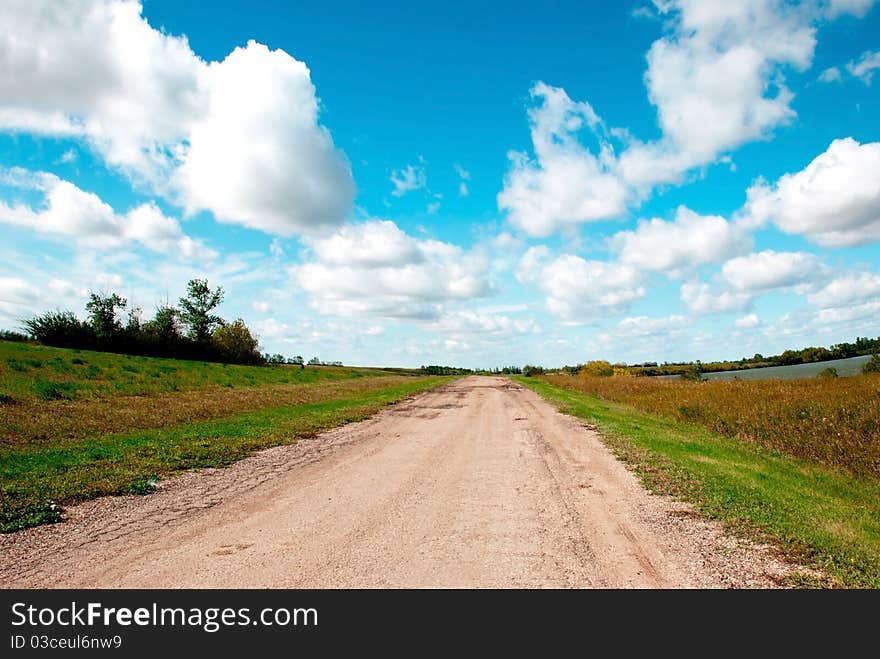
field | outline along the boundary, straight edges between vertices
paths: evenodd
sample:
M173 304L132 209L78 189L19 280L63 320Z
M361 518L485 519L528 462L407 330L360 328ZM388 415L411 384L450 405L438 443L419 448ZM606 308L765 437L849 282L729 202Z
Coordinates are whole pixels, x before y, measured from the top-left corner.
M880 379L850 378L846 383L853 386L838 394L803 383L717 383L738 388L729 390L711 383L690 384L643 382L644 378L581 378L565 377L517 378L565 411L596 426L607 444L639 474L645 484L655 491L672 494L693 503L703 515L721 520L737 532L775 545L783 554L804 565L818 568L820 576L807 576L790 585L880 588L880 480L872 476L855 477L841 468L833 468L766 448L763 444L781 444L791 449L801 445L787 440L780 424L785 423L785 415L817 393L819 405L837 418L860 417L865 436L847 440L856 446L873 441L875 457L877 446L876 404ZM757 442L740 441L707 429L716 411L730 421L739 412L775 437ZM859 459L851 460L837 450L835 460L863 471L877 471ZM674 419L686 419L702 405L704 426ZM837 433L829 431L825 444L835 444ZM666 412L663 416L640 411L650 407ZM761 424L760 414L771 413L774 420ZM801 437L816 437L814 428ZM754 393L740 387L759 387ZM637 388L623 386L636 380Z
M556 375L543 378L547 383L627 405L639 410L702 426L716 433L750 442L771 450L820 463L859 476L880 478L880 377L874 375L843 378L815 378L806 380L712 381L699 383L655 378L591 377Z
M64 503L107 494L144 493L153 489L157 480L180 470L228 464L259 448L291 442L340 424L367 417L383 406L445 381L449 378L416 376L411 372L346 367L240 366L139 357L62 349L0 341L0 523L4 532L59 519Z

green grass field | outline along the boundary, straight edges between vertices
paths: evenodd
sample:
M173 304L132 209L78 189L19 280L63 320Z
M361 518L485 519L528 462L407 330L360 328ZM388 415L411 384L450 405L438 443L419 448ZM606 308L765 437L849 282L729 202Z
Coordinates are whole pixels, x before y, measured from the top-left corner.
M687 499L705 516L718 519L739 533L775 544L786 556L804 565L817 568L827 575L829 583L808 581L799 585L880 588L880 481L870 477L859 478L810 461L794 458L741 440L716 434L702 427L643 412L584 393L552 385L538 379L520 377L518 381L539 393L565 412L596 425L605 442L632 467L650 489Z
M236 366L59 349L0 341L0 382L5 396L0 403L0 529L7 532L60 519L66 503L111 494L146 494L154 488L156 481L182 470L226 465L262 448L289 443L345 423L366 418L388 404L448 381L452 378L414 376L412 372L346 367ZM44 395L48 386L59 388L63 395Z
M414 374L403 369L388 370L350 367L327 367L276 365L260 367L124 355L82 350L56 348L0 340L0 397L8 402L21 402L35 399L50 400L63 399L72 400L183 391L209 386L236 387L251 387L272 384L312 383L322 381L395 374L399 375Z

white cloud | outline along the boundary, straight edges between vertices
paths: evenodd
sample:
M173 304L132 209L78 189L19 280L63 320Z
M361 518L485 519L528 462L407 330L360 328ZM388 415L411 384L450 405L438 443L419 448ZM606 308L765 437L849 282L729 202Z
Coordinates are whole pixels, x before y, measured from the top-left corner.
M825 15L830 18L835 18L843 14L850 14L857 17L864 16L876 0L820 0L820 7L824 8Z
M823 70L818 79L821 82L837 82L841 80L841 73L839 67L830 67L824 70Z
M610 239L611 247L618 252L621 262L643 269L668 272L682 271L702 264L718 262L749 251L752 244L748 236L740 229L718 216L702 216L680 205L673 221L665 221L658 218L639 221L637 230L619 232Z
M705 283L686 283L681 286L680 293L681 300L689 310L697 314L707 314L740 312L745 310L751 305L751 295L747 293L727 291L714 291L710 285Z
M589 103L575 103L563 90L538 82L531 90L532 97L541 103L529 111L532 141L536 159L531 161L526 153L510 152L511 168L506 177L504 188L498 196L498 207L508 212L511 223L531 236L545 236L566 226L618 216L625 211L627 190L611 169L613 154L607 144L602 146L598 158L580 144L577 134L584 128L595 130L601 122Z
M775 127L789 122L796 115L790 104L793 96L784 83L781 72L788 66L802 71L811 64L815 43L813 21L819 20L824 12L790 6L784 2L756 0L738 2L694 0L673 0L655 3L659 12L670 17L666 24L669 33L653 43L647 55L648 68L644 76L650 102L656 107L662 138L647 143L632 137L626 129L607 128L589 103L572 101L564 90L538 82L530 92L539 104L529 111L534 159L521 152L510 153L511 167L497 201L500 209L508 212L510 222L533 236L544 236L572 224L622 216L628 205L646 197L657 183L679 183L689 170L715 162L743 143L767 137ZM579 136L587 128L598 147L594 151L586 147ZM616 153L615 140L623 145ZM857 10L840 7L836 12Z
M75 148L68 149L60 156L59 161L61 163L72 163L76 161L78 157L78 153Z
M422 262L424 256L419 247L419 241L400 230L393 221L373 221L355 225L346 225L327 237L310 239L308 243L320 262L327 265L348 265L367 268L374 267L399 267L409 264Z
M192 51L186 38L169 35L152 28L142 16L141 3L131 0L72 1L64 4L35 0L11 0L0 5L0 24L16 26L0 34L0 129L76 137L85 141L109 164L190 211L209 210L219 219L283 235L344 221L350 210L354 192L349 163L334 147L329 132L317 122L318 103L307 67L285 53L251 42L244 48L237 48L222 62L205 62Z
M0 182L15 187L35 190L44 194L43 207L36 210L29 205L0 202L0 222L25 227L34 231L61 236L71 236L82 244L107 249L135 241L153 251L174 255L186 259L211 259L217 256L216 252L206 247L203 243L184 234L178 221L167 216L153 203L142 204L121 215L117 213L94 193L86 192L69 182L44 172L32 173L18 168L0 173Z
M253 310L262 313L268 313L272 307L268 302L259 300L253 300L250 305Z
M546 297L548 311L567 322L580 322L625 312L630 303L644 296L645 290L641 283L639 271L629 265L596 261L589 261L577 256L565 254L553 259L545 246L531 247L521 258L516 275L519 282L535 285Z
M531 318L513 318L504 315L484 313L468 310L447 313L428 326L431 330L450 335L477 335L484 334L504 337L517 334L539 334L542 328Z
M870 85L875 71L880 68L880 51L865 51L859 59L848 62L846 66L848 72L862 80L866 85Z
M32 284L18 277L0 277L0 313L4 316L13 316L20 313L24 310L28 309L41 297L40 290Z
M821 308L832 308L858 304L864 302L880 300L880 274L868 272L861 272L857 273L848 273L835 278L822 288L808 295L807 299L812 304Z
M454 168L461 180L460 180L458 192L460 197L469 196L469 189L467 183L471 179L471 175L469 171L464 169L461 165L455 163Z
M765 251L731 259L724 264L722 271L724 278L735 288L741 291L755 292L815 283L828 277L829 269L814 254L803 252L776 252L772 250Z
M873 301L847 307L836 307L828 309L822 309L817 313L816 320L819 324L827 324L848 323L866 319L870 321L868 325L872 330L876 327L875 320L880 314L880 301Z
M762 321L757 314L753 313L736 319L735 324L736 327L742 329L752 329L761 325Z
M394 184L394 189L391 194L398 197L402 196L408 192L424 188L427 186L427 179L425 169L423 165L416 166L411 164L400 170L394 170L391 175L390 180Z
M825 152L819 155L800 172L783 175L773 186L761 181L749 188L742 221L752 226L759 226L770 221L787 233L804 235L820 245L834 247L857 245L880 239L880 142L861 144L851 138L834 140Z
M417 240L405 234L391 221L375 221L344 227L328 237L306 239L315 259L292 267L291 272L296 280L311 296L313 306L322 313L346 316L367 316L393 318L433 319L441 315L443 302L462 301L490 295L494 289L488 279L486 259L479 253L466 251L454 245L434 240Z
M347 217L355 194L348 160L335 149L329 131L318 123L318 102L308 68L281 50L270 51L267 47L252 41L244 48L236 48L224 61L210 65L204 75L207 91L207 114L194 123L189 135L189 145L173 178L173 184L188 211L211 210L219 221L235 223L272 233L285 235L338 224Z
M602 344L619 344L623 342L635 340L642 340L661 337L665 340L671 340L681 335L683 330L690 325L690 320L680 315L672 315L668 317L652 318L644 316L630 317L623 319L614 326L613 330L601 333L597 337Z

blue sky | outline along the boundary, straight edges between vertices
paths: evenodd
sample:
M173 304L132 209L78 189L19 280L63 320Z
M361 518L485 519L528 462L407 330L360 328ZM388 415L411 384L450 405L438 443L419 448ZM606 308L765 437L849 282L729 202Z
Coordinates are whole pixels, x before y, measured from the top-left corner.
M211 6L165 1L13 2L0 12L0 233L0 326L14 328L22 317L56 306L81 311L89 290L117 290L150 316L156 304L182 295L188 277L205 276L228 291L222 315L245 318L267 351L361 364L494 366L532 362L557 365L597 358L628 361L731 358L876 335L880 297L880 12L871 0L613 3L361 3L217 2Z

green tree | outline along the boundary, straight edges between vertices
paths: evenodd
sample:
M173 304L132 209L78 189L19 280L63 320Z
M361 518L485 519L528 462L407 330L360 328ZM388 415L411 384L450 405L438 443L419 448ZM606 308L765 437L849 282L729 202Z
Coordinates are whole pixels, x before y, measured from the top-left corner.
M193 279L187 283L187 296L180 298L180 319L187 328L189 337L198 342L207 342L211 337L213 330L224 325L223 319L211 313L223 300L224 292L220 286L213 290L209 286L207 280Z
M223 325L214 331L211 339L212 343L221 355L230 361L236 363L261 363L263 359L258 348L258 340L253 336L243 320L239 318L233 323Z
M166 345L174 343L182 338L182 334L179 322L179 310L174 307L164 305L157 308L156 312L153 319L144 324L144 328L145 332Z
M106 342L110 341L116 337L122 328L121 323L117 317L117 309L123 310L127 305L127 300L114 293L110 294L101 294L90 291L89 300L85 306L88 313L88 321L98 341Z

